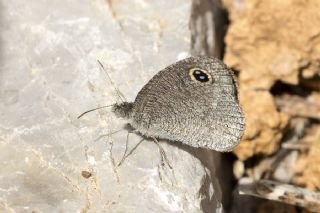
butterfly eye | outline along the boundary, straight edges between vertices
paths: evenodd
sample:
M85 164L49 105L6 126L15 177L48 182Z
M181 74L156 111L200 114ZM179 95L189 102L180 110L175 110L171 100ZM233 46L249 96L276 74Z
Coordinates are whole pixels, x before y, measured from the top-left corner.
M198 68L194 68L190 69L190 70L189 74L192 80L197 81L203 83L212 83L212 78L210 74L205 70Z

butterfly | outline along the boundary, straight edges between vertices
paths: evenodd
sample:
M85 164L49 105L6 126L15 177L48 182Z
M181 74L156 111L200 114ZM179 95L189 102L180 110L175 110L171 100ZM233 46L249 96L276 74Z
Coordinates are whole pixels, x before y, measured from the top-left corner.
M196 56L187 58L179 61L158 72L141 90L138 94L134 102L125 102L112 105L112 110L116 116L126 119L132 127L146 137L151 137L169 140L173 142L179 142L194 147L199 147L219 151L231 151L235 146L239 144L245 128L245 121L243 113L238 101L237 86L233 72L222 62L216 58L205 56Z

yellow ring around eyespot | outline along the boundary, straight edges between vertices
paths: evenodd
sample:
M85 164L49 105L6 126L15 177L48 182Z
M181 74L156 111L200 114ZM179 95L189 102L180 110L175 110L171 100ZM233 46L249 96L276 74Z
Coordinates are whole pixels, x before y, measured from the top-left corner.
M209 81L207 82L202 82L200 83L211 84L213 82L213 78L212 77L206 70L199 68L191 68L189 71L189 75L193 81L199 82L193 75L193 74L195 70L199 70L205 73L208 77Z

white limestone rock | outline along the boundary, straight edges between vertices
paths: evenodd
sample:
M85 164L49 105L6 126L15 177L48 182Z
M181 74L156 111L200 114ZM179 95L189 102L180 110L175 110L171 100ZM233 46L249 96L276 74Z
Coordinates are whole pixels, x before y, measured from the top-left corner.
M27 1L17 0L15 1L1 1L1 17L0 21L1 37L0 130L0 212L188 212L218 212L222 210L218 183L214 175L215 162L220 160L212 161L212 152L205 152L204 157L211 155L206 166L185 148L181 148L168 143L160 143L166 154L167 160L161 159L158 146L151 141L144 141L123 162L121 166L117 166L125 152L127 131L123 130L110 136L103 136L124 127L125 122L115 118L109 109L97 110L77 120L78 115L87 110L99 106L112 104L119 100L115 88L118 88L128 101L133 101L139 90L159 70L188 54L190 45L190 33L188 26L191 7L191 0L154 0L150 1L138 0L86 0L82 1L72 0L31 0ZM128 153L142 139L138 135L130 134L128 142ZM99 66L97 60L101 61L114 83L114 87L106 74Z

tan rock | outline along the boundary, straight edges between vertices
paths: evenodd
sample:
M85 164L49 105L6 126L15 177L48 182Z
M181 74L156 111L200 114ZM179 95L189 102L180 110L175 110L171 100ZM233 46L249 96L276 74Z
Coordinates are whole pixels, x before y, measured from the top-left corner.
M240 102L242 105L245 114L246 120L246 128L241 144L234 150L239 159L244 160L252 156L256 153L270 154L276 151L278 147L278 142L282 137L283 134L282 131L288 123L288 117L286 114L278 112L276 109L276 106L272 96L268 91L259 91L253 90L249 88L244 87L240 87Z
M270 154L276 151L285 130L289 116L278 111L275 105L274 97L268 92L277 80L292 84L297 84L301 82L301 78L306 79L310 79L319 74L320 66L320 28L318 27L320 22L320 1L316 0L303 0L299 1L289 0L274 0L270 1L250 0L243 1L233 0L225 0L224 3L228 9L231 21L226 38L226 52L224 60L228 65L239 72L240 100L246 115L246 130L242 142L235 152L240 159L244 160L252 156L257 153Z
M312 190L320 190L320 166L319 168L320 160L320 128L318 125L314 125L308 130L308 135L304 137L302 141L307 144L311 144L309 152L301 155L295 168L296 174L295 179L294 177L293 182L296 184L302 185Z
M299 71L302 70L302 77L310 77L319 73L320 47L320 28L318 27L320 22L320 1L316 0L306 0L302 1L286 0L260 1L261 0L250 0L242 2L234 1L238 4L226 2L230 12L231 24L227 34L226 41L227 46L225 60L228 65L241 71L240 76L240 82L244 83L253 87L258 88L269 89L273 84L275 80L281 80L288 83L294 84L298 84Z

